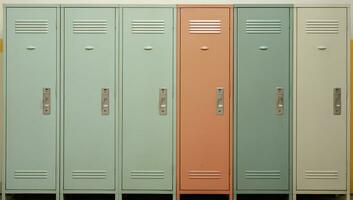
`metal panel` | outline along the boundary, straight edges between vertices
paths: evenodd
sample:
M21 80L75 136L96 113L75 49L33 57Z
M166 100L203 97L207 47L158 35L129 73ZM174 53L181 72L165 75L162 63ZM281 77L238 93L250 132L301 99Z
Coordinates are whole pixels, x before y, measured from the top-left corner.
M235 84L237 95L236 132L237 190L289 190L289 137L290 129L289 125L290 63L290 8L238 8L237 71L237 81Z
M345 8L298 8L298 18L297 31L298 35L297 54L297 126L297 186L298 190L346 190L346 116L347 113L346 108L346 83L346 56L347 19ZM336 94L335 88L339 88L341 91L340 97L341 111L336 113L335 103L339 102Z
M57 12L56 8L7 8L7 50L7 61L6 65L7 69L7 89L6 100L7 104L6 123L6 189L40 189L44 190L55 189L56 181L57 113L57 46L56 46L58 34L56 28ZM50 110L44 110L45 105L49 102L50 99ZM45 88L49 89L50 93L45 92Z
M180 160L178 167L180 167L180 190L228 190L230 179L229 175L230 173L230 109L230 50L231 46L230 41L230 8L210 8L180 8L180 59L180 115L180 142L179 146ZM223 113L220 108L222 103Z
M174 37L174 15L173 8L123 8L123 15L123 106L123 142L122 163L123 171L122 188L128 190L136 189L145 190L172 190L173 182L173 114L173 65L174 49L173 45Z
M64 189L98 189L113 190L115 186L115 99L115 8L65 8L64 12L65 18L64 88L64 183Z

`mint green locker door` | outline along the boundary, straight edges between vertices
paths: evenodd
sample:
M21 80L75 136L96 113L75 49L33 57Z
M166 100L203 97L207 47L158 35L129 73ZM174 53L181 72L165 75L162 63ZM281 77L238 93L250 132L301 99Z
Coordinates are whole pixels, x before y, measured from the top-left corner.
M56 151L57 147L57 58L57 43L58 35L56 27L57 19L57 8L7 8L6 44L6 73L4 77L6 81L6 181L6 189L30 189L51 190L55 190L57 157Z
M115 76L115 8L66 8L64 11L65 22L64 69L64 189L114 190L115 186L114 182L115 178Z
M173 107L173 80L174 54L175 52L173 44L174 39L173 22L174 13L173 8L123 8L123 54L122 58L123 94L123 112L122 117L123 121L122 162L123 167L122 188L128 190L172 190L173 162L173 122L174 118Z
M236 121L236 146L237 190L289 190L289 137L290 131L289 127L290 83L290 8L238 8L237 50L236 91L236 108L237 112Z

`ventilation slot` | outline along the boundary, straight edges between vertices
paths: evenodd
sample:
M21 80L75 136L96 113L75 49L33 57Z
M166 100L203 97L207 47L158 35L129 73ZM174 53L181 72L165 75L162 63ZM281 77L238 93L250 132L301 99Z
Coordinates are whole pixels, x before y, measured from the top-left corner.
M217 34L221 33L221 20L189 20L189 33L194 34Z
M139 171L130 171L130 175L131 179L164 179L165 174L164 171L153 171L145 170L141 170Z
M16 170L14 173L14 178L17 179L48 179L48 171L44 170Z
M216 171L200 170L193 170L189 171L188 175L189 179L220 179L221 177L221 173L220 171Z
M254 170L247 170L246 169L245 174L246 179L280 179L280 170L260 170L262 171Z
M105 20L74 20L73 23L73 32L76 34L106 34L107 32L107 21Z
M327 171L311 170L306 170L305 173L306 178L309 179L338 179L338 171Z
M246 20L246 33L251 34L280 34L282 31L282 25L281 20Z
M163 34L165 31L165 24L164 20L132 20L131 25L131 30L133 34Z
M106 175L106 170L75 170L77 171L72 171L72 178L75 179L106 179L107 173Z
M306 33L311 34L338 34L339 32L339 24L338 20L307 20L306 23L306 27L305 29Z
M48 32L48 20L16 20L15 23L15 33L18 34L47 34Z

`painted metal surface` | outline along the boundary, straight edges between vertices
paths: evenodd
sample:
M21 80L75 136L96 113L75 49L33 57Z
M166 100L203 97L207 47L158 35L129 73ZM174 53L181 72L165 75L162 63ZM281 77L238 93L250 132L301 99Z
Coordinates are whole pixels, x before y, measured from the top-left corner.
M237 55L236 78L235 86L237 94L236 109L236 149L237 179L236 190L289 190L289 155L290 115L289 111L290 105L290 40L290 8L238 8L237 15Z
M115 116L115 60L116 56L115 51L115 8L65 8L64 12L65 24L64 41L65 39L64 52L64 138L64 147L63 151L64 155L64 189L68 190L77 189L113 190L115 186L115 125L116 121Z
M6 189L37 189L48 190L55 189L56 177L57 113L57 42L58 36L56 28L57 12L56 8L7 8L7 30L6 67L6 100L7 104L6 123ZM50 114L43 114L43 88L50 88L51 92L50 97L50 101L51 109Z
M346 56L347 43L346 39L347 35L347 17L345 8L297 8L297 78L296 82L297 88L297 142L296 146L297 152L297 190L346 190L346 178L347 174L346 161L346 143L347 113L346 109L347 85L346 73L347 69ZM341 89L340 101L337 100L338 96L335 96L335 88ZM340 113L336 113L337 103L340 104Z
M231 28L230 23L231 12L229 8L213 7L201 8L196 7L192 8L180 8L179 13L180 26L179 63L180 100L179 105L179 158L179 178L180 190L211 190L215 191L228 190L230 186L230 146L231 142L230 129L230 70L231 60L230 55L232 46L231 43ZM224 108L222 113L219 108L220 104ZM223 90L222 96L218 91Z
M173 142L173 120L175 120L173 109L173 99L174 87L173 83L174 61L174 8L123 8L123 31L122 52L123 100L122 117L123 121L122 138L122 188L125 190L173 190L173 153L175 153Z

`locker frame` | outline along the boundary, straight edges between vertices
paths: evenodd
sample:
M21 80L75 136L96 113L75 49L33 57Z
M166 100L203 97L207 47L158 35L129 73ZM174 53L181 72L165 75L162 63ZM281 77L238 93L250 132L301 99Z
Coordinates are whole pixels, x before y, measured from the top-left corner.
M294 58L293 53L293 41L294 37L293 34L293 30L295 25L293 19L293 4L289 4L234 4L234 27L238 28L237 20L238 8L289 8L289 20L290 26L289 37L290 41L289 50L290 57L289 58L290 63L289 64L290 75L289 76L289 103L290 101L289 110L289 137L288 146L289 150L288 161L289 159L288 168L289 166L288 177L288 190L247 190L245 191L237 190L237 177L235 174L233 178L234 184L233 188L234 192L233 198L236 199L238 194L288 194L289 200L293 189L292 181L293 177L293 156L292 158L293 144L292 146L293 126L292 117L290 113L293 113L293 96L292 94L294 90L293 85L293 74L292 72L294 64L293 62ZM233 143L234 145L233 150L234 158L236 155L237 133L235 128L236 124L237 117L236 112L237 114L236 105L233 109L234 115L233 124L234 128L233 129L234 139ZM237 33L238 32L234 31L234 75L232 76L236 77L237 75L237 41ZM236 87L234 87L234 95L233 104L237 105L237 96ZM233 169L233 173L236 174L236 159L234 159ZM233 83L236 84L236 79Z
M118 142L117 145L118 149L117 154L118 159L116 180L118 189L117 190L117 197L115 198L121 200L123 194L170 194L173 196L173 200L175 200L176 192L176 152L176 113L176 100L177 102L176 93L176 29L176 4L120 4L118 9L117 18L119 18L117 32L120 33L118 37L119 45L118 43L117 48L121 51L118 51L117 68L118 78L117 76L118 88L117 86L118 94L117 92L118 97L116 98L119 103L117 103L117 109L119 110L117 113L118 124L117 133ZM123 8L173 8L173 65L173 82L172 87L173 91L171 94L173 103L172 107L173 117L172 115L173 120L172 124L173 128L172 132L173 136L173 163L172 190L132 190L122 189L122 137L123 133L122 128L123 121L122 116L122 111L123 105L122 103L123 97L122 93L123 85L122 73L123 67L122 53L123 43L122 44L123 35L121 31L119 31L123 29Z
M177 137L176 152L177 166L180 162L180 125L180 97L181 93L180 89L181 81L180 75L181 71L180 56L180 44L181 34L180 30L181 24L180 16L181 16L180 12L182 8L229 8L229 24L230 28L229 37L230 46L229 53L230 58L229 67L229 100L230 104L229 111L230 109L229 124L229 135L230 139L229 143L230 147L229 149L230 153L229 158L229 190L181 190L180 181L180 167L177 167L176 174L176 179L177 183L176 188L176 199L179 200L181 195L186 194L224 194L229 196L229 200L232 200L233 196L233 137L233 124L232 126L233 118L233 100L234 96L233 81L233 70L234 60L233 56L234 48L233 44L234 25L233 16L234 8L234 4L177 4L177 24L176 28L177 40L177 44L176 48L177 54L176 60L177 92L177 101L176 105L177 109L176 124L176 133Z
M60 61L61 54L60 49L60 36L61 38L59 27L60 29L60 4L3 4L3 45L4 49L3 54L3 101L2 105L3 107L3 129L2 127L3 134L2 153L3 157L2 180L1 184L2 190L2 200L6 200L8 194L55 194L56 200L59 200L60 173L60 169L59 165L60 161L60 134L61 136L60 127L61 103L59 95L61 89L60 80L61 79L60 72L61 68ZM6 51L7 43L7 8L56 8L56 32L57 36L56 41L56 49L57 53L56 66L56 91L55 96L57 104L56 107L57 112L56 115L56 125L57 123L56 132L56 162L55 189L53 190L45 190L41 189L37 190L17 189L6 189L6 168L7 158L6 154L7 124L7 73L7 49Z
M60 147L61 147L60 156L60 196L59 200L65 200L64 195L67 194L115 194L115 199L117 199L117 195L118 191L117 190L118 186L116 182L117 177L116 174L116 169L115 172L115 182L114 180L115 185L113 190L80 190L82 189L74 190L70 190L64 189L64 180L63 182L64 174L64 159L63 154L64 144L63 140L64 134L63 132L64 128L63 120L64 122L64 80L63 82L64 74L64 56L65 38L64 40L65 34L65 8L110 8L115 9L115 50L116 56L120 53L117 45L118 43L118 37L119 33L118 26L117 15L119 4L60 4L60 15L61 23L60 27L61 35L60 39L61 43L61 70L60 72L61 76L61 110L60 109L61 115L61 122L60 126L61 130ZM115 102L115 109L111 111L115 113L115 122L119 118L117 117L118 109L117 98ZM117 122L115 125L115 149L118 145L117 136ZM115 80L115 89L114 93L116 98L118 85L116 81L118 77L116 75ZM119 57L115 56L115 72L117 72L117 64ZM115 168L117 168L117 154L118 154L115 150Z
M303 8L346 8L346 23L347 28L346 33L346 95L346 123L346 184L346 190L321 190L301 191L297 190L297 163L296 159L297 155L296 152L297 150L296 145L297 139L296 141L297 131L296 127L297 121L297 113L295 112L292 113L293 117L293 140L292 138L293 144L293 170L292 189L293 187L292 196L292 200L297 200L297 195L306 194L311 194L324 195L328 194L341 195L345 195L345 200L350 200L350 160L350 143L351 131L350 122L351 118L350 113L351 107L350 103L351 97L350 89L351 91L351 80L350 73L351 73L350 48L351 18L350 9L351 11L350 4L294 4L293 9L293 17L294 23L293 30L293 75L293 111L296 111L297 107L297 85L297 44L298 38L297 27L298 23L297 21L298 13L298 9Z

